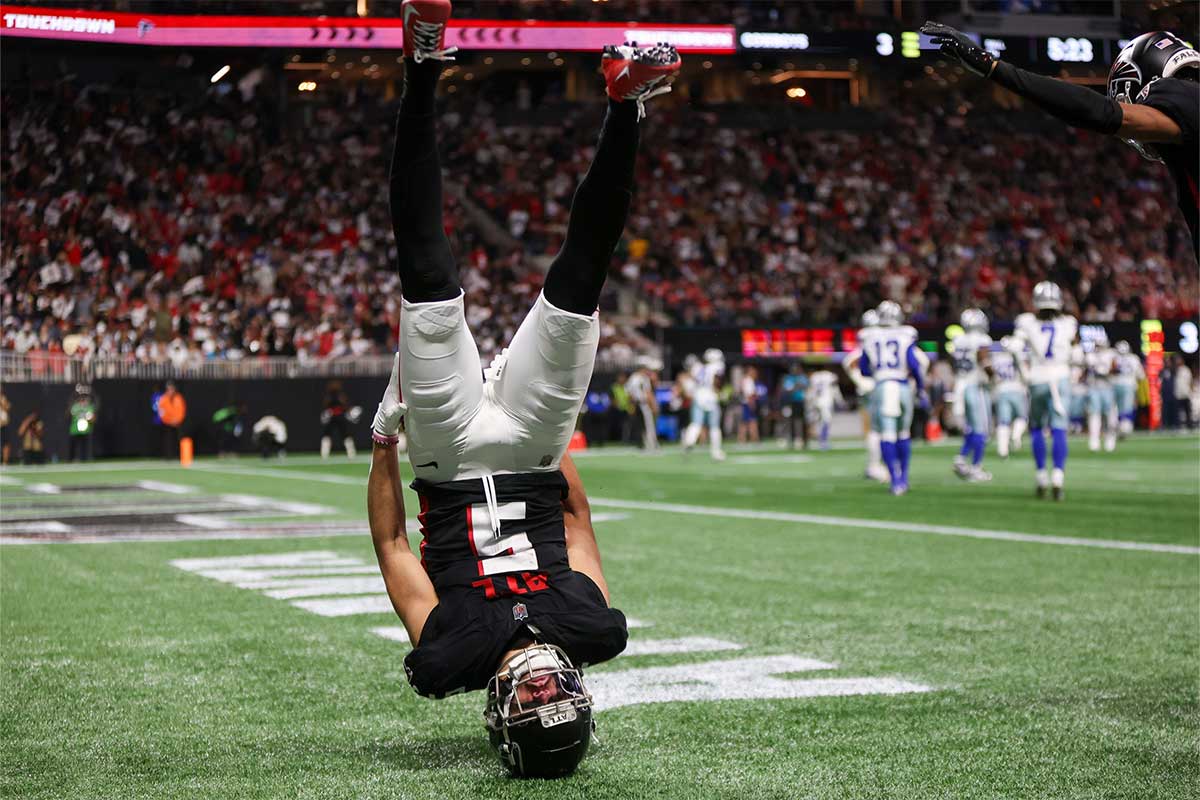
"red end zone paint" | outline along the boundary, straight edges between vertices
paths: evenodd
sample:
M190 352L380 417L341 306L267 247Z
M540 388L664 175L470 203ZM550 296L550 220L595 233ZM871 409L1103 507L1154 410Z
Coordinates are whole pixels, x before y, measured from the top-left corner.
M404 24L400 18L316 17L277 17L230 15L177 15L87 11L1 4L0 9L0 36L158 46L185 46L402 49ZM736 36L733 26L636 23L609 23L508 20L452 19L449 23L445 43L464 50L563 51L598 51L605 45L630 40L646 42L666 41L682 52L728 54L736 52Z

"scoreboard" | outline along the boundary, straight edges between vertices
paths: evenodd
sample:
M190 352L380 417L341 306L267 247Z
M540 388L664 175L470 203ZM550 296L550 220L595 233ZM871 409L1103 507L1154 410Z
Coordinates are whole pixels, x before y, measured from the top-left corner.
M741 31L738 36L738 48L743 52L776 52L852 58L875 58L890 62L914 61L934 55L938 48L927 36L916 31L890 31L793 32ZM1044 37L987 35L964 31L975 42L995 56L1020 66L1036 67L1049 72L1058 65L1075 64L1108 66L1128 41L1114 36Z
M833 354L840 351L838 339L839 330L832 328L796 328L778 329L756 328L741 330L742 355L746 358L777 357L794 357L815 354Z

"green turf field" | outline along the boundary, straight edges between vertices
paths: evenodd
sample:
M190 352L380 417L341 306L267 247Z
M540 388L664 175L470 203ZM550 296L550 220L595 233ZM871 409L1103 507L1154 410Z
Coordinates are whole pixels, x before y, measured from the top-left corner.
M6 469L0 482L4 538L141 536L148 541L3 545L0 549L0 649L3 653L0 794L15 798L878 798L1195 798L1200 790L1200 449L1194 437L1126 441L1116 455L1091 455L1074 439L1065 504L1034 500L1027 450L1005 464L988 457L997 479L990 485L963 485L950 472L951 448L915 448L912 494L898 499L861 478L861 450L799 455L768 449L733 453L723 465L673 452L653 457L602 451L580 457L615 604L641 624L630 631L631 653L587 672L600 704L598 744L574 778L556 782L507 781L485 744L480 693L433 703L413 694L400 664L408 645L390 639L400 622L382 609L364 517L365 460L201 461L189 470L143 462L78 468Z

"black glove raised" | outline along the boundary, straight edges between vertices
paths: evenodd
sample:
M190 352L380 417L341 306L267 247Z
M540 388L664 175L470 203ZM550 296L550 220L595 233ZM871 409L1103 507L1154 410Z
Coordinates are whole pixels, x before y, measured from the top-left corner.
M920 29L921 33L931 37L932 42L940 47L942 53L959 61L970 70L983 77L990 77L997 62L992 55L972 41L968 36L954 28L939 23L927 21Z

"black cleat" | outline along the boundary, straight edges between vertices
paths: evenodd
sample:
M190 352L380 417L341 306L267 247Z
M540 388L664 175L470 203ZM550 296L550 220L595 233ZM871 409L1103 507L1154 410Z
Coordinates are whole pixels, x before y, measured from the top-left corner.
M1058 501L1062 501L1064 498L1064 492L1062 487L1053 487L1052 494L1053 500Z
M1039 499L1045 499L1046 495L1046 487L1044 486L1038 485L1035 490L1036 497Z

